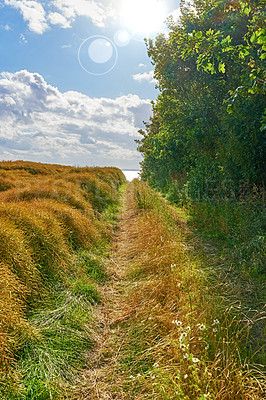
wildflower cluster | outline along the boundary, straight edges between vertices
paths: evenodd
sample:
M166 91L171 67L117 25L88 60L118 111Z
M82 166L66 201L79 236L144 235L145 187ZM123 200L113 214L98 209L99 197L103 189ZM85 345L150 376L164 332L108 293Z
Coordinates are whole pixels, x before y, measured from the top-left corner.
M215 319L213 322L212 326L213 326L212 330L215 334L218 330L217 327L217 325L221 324L220 323L218 319Z
M178 329L179 333L179 337L178 339L179 343L179 347L181 351L182 357L184 359L190 360L194 364L200 363L200 359L196 357L192 354L193 349L195 345L195 340L197 339L198 344L201 343L201 348L207 350L209 349L210 345L208 342L208 334L210 331L214 333L218 332L218 327L220 323L219 319L214 319L212 324L208 328L204 323L199 323L195 325L196 330L198 330L199 335L195 335L195 329L193 329L193 335L191 335L191 328L189 325L185 326L181 320L175 319L177 320L172 320L172 324L176 325ZM192 351L190 350L190 343L192 346Z

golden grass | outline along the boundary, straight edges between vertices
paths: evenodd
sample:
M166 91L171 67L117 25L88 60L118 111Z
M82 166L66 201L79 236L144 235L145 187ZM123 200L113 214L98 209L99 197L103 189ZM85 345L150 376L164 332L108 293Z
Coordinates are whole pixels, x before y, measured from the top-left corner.
M0 201L5 202L11 202L30 201L34 199L53 199L61 203L69 205L78 209L85 210L91 210L91 207L89 203L85 201L83 193L73 184L59 180L43 182L43 179L39 179L34 182L24 187L13 188L4 192L0 193Z
M66 285L70 284L76 276L84 281L82 288L86 286L85 272L80 270L82 267L75 254L75 250L88 250L101 243L102 236L106 229L105 222L99 220L99 213L109 204L117 200L117 190L120 184L126 180L121 171L115 168L79 168L64 166L17 161L15 162L0 162L0 322L0 384L7 380L3 377L7 375L9 380L16 377L15 368L15 361L17 352L24 343L24 339L34 332L34 327L27 322L25 315L28 306L33 307L35 299L45 298L53 281L57 282L61 281Z
M106 204L117 201L118 199L118 192L119 180L117 179L112 180L112 177L107 176L103 179L99 173L95 174L89 172L79 173L73 173L69 175L68 179L72 182L78 183L81 189L83 189L86 194L86 199L91 202L94 208L99 211L102 211Z
M32 258L36 266L39 266L41 274L42 274L48 277L52 275L56 276L61 271L67 269L67 265L71 262L71 255L65 238L63 226L48 212L42 211L34 208L26 202L21 202L17 204L12 204L8 203L4 204L0 204L0 217L5 220L9 220L23 232L24 236L24 240L32 251Z
M23 306L27 293L26 287L20 283L20 281L16 278L15 274L11 272L10 267L0 263L0 273L1 277L0 284L0 293L1 291L0 304L1 332L0 339L0 366L1 370L7 372L8 370L10 361L13 361L12 353L10 348L14 339L14 334L27 323L23 319ZM8 334L12 332L12 337Z
M68 205L58 203L57 201L48 199L49 200L44 199L40 200L39 199L30 203L34 209L38 210L39 213L42 213L42 211L47 212L56 218L62 225L65 229L64 235L68 238L75 247L76 248L83 248L89 250L92 244L96 242L100 239L100 234L97 228L95 223L95 219L93 215L90 211L83 213L76 209Z
M1 262L4 262L13 271L29 290L33 293L37 291L40 285L40 275L33 261L33 254L22 231L17 228L15 224L1 217L0 220L0 256ZM1 204L0 207L4 207Z
M10 189L14 186L11 180L9 179L7 179L3 177L2 178L0 174L0 192L3 191Z
M126 210L118 243L118 253L116 263L124 264L125 275L122 286L127 298L123 297L115 307L120 308L121 318L117 320L123 335L123 341L115 351L117 359L104 370L103 386L108 381L114 398L129 399L156 399L201 400L205 399L226 400L262 399L265 388L262 373L255 373L251 361L241 353L251 325L245 322L243 310L238 309L238 316L233 307L227 306L219 289L221 282L210 281L211 271L208 258L195 254L192 237L182 216L157 195L143 182L134 181L128 186ZM96 385L101 393L101 380ZM113 369L115 365L117 369L115 376ZM91 399L98 398L92 395ZM122 378L117 377L122 374Z

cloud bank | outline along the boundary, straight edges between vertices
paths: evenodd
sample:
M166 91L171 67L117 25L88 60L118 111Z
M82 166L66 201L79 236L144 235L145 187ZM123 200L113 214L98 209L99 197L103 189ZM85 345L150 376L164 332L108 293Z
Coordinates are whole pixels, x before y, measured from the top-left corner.
M71 27L72 23L76 20L77 17L86 17L90 19L95 26L104 27L107 19L114 16L115 14L112 8L103 4L102 2L95 0L54 0L49 2L38 0L4 0L5 5L18 10L27 24L30 31L40 35L47 31L53 25L58 25L62 28L66 29Z
M151 114L150 100L142 100L136 95L131 94L114 99L106 98L92 98L75 91L61 92L55 87L48 84L41 75L24 70L14 73L0 73L0 159L10 160L19 159L67 164L84 165L113 165L123 168L137 168L140 157L133 140L139 136L138 129L142 127L142 121L148 121Z

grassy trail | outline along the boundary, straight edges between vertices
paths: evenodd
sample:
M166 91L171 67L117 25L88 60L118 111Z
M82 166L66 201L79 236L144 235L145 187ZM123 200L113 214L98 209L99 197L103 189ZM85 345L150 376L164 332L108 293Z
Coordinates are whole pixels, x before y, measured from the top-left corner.
M131 284L131 279L127 275L128 258L126 249L128 244L127 241L127 234L130 222L134 219L135 214L131 204L125 196L124 198L121 213L120 213L111 251L109 257L107 268L107 272L109 279L106 284L102 287L101 294L102 301L95 313L95 319L97 322L97 327L95 331L95 346L92 353L88 357L87 369L84 370L79 381L76 382L76 390L74 390L74 399L88 399L92 400L97 399L122 399L127 398L121 391L124 377L118 373L119 369L119 354L125 342L125 332L122 327L124 321L128 319L132 312L132 307L128 303L126 286Z
M96 344L93 351L88 356L87 367L76 382L73 396L74 400L119 399L153 399L200 400L207 399L226 400L263 399L265 388L260 364L256 366L256 374L251 365L251 357L248 353L252 334L251 330L256 321L261 321L264 316L261 309L252 321L249 313L243 320L244 313L239 302L228 305L232 285L222 277L221 268L215 276L209 263L210 259L214 262L213 252L209 259L197 249L198 255L194 251L197 246L192 242L185 216L180 214L146 186L140 182L135 181L127 186L123 202L123 206L108 263L109 280L102 288L102 303L98 307L95 316L97 323L94 340ZM255 330L263 336L263 326L258 323Z

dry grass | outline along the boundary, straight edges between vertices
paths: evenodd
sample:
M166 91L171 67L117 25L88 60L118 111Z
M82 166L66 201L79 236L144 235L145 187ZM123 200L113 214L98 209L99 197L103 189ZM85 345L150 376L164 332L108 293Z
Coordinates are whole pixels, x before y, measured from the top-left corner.
M80 384L83 388L75 398L82 399L156 399L201 400L205 399L226 400L263 399L266 384L260 367L256 372L250 357L245 354L245 344L251 325L256 323L255 319L247 323L243 310L238 307L238 316L233 307L228 307L219 288L221 283L215 280L208 257L195 254L194 244L184 218L142 182L134 181L128 187L126 195L126 208L117 242L113 269L120 276L120 282L115 281L109 289L109 304L103 312L108 317L102 323L109 326L109 340L105 338L103 346L99 346L98 358Z
M22 231L17 228L11 221L0 218L0 256L1 262L6 264L18 277L28 289L32 293L36 293L36 292L40 286L41 279L37 268L34 264L33 259L32 249L28 246L27 241Z
M97 242L100 238L100 233L95 223L96 221L93 214L91 211L83 213L76 209L68 205L63 205L53 200L46 200L37 200L32 202L32 207L40 213L47 212L59 221L65 229L64 233L68 239L73 245L75 248L79 248L90 249L93 243Z
M18 188L13 188L4 192L0 193L0 201L5 202L11 202L30 201L34 199L53 199L63 204L67 204L75 208L82 210L91 210L91 207L89 203L85 201L84 194L77 187L74 183L66 182L59 180L48 180L43 183L43 179L39 179L34 182L24 187Z
M34 321L30 323L25 317L30 308L32 314L35 304L41 307L42 301L52 302L49 293L53 296L55 285L69 287L77 298L84 298L84 304L88 301L97 301L97 291L90 279L86 274L86 266L77 259L76 251L90 251L101 244L107 229L106 222L101 219L100 212L117 200L117 189L125 180L121 171L115 168L80 168L18 161L0 163L0 296L0 390L10 399L13 395L5 393L8 382L19 388L19 380L16 370L18 352L22 350L25 342L29 343L29 338L40 337ZM81 329L76 322L77 330Z

